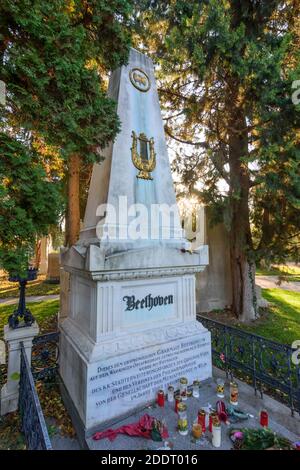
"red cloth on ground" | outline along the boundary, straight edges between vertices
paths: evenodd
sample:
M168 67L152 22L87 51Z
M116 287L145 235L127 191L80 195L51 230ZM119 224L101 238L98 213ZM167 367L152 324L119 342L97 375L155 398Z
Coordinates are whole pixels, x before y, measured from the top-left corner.
M112 442L117 436L117 434L126 434L130 436L136 436L143 437L149 439L151 438L151 432L155 418L147 414L146 414L141 417L139 421L134 423L122 426L116 429L109 429L102 432L98 432L93 435L93 440L99 440L104 438L108 438ZM162 438L164 439L168 437L168 431L164 425L162 432Z
M220 400L216 402L217 413L220 420L221 421L226 423L228 419L228 416L227 416L225 403L222 401Z

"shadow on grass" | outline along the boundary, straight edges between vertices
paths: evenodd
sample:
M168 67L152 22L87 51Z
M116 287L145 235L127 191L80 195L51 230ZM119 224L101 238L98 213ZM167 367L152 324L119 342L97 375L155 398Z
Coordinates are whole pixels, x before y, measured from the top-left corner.
M275 288L273 289L262 289L263 296L270 304L268 311L263 315L261 319L256 322L249 328L244 328L246 329L260 335L279 342L290 345L295 340L300 338L300 293Z
M60 290L59 284L47 283L45 275L38 275L38 279L28 282L26 290L26 296L43 295L55 294L59 294ZM0 298L11 298L19 296L19 288L18 283L8 281L8 275L4 271L0 271Z
M40 334L56 330L56 322L57 314L59 310L59 300L55 300L44 300L39 302L29 303L26 306L30 309L38 324L40 329ZM3 329L8 320L9 315L13 313L13 312L17 305L4 305L0 305L0 339L4 338L3 337Z
M300 268L297 266L292 267L290 266L278 265L280 266L271 266L270 269L264 268L258 266L256 270L256 275L259 276L276 276L283 281L289 282L299 282L300 280Z
M295 323L300 323L300 293L292 291L288 291L281 289L273 288L275 289L263 289L263 295L266 300L280 308L280 315L287 318L291 320L294 316Z

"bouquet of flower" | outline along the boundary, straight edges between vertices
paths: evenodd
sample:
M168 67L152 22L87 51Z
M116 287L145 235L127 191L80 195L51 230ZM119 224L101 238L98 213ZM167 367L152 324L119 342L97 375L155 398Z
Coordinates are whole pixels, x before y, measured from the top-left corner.
M229 433L234 449L239 450L269 450L273 449L282 450L291 450L292 446L291 442L287 439L280 436L271 430L267 428L262 428L258 429L252 428L244 428L240 429L230 429Z

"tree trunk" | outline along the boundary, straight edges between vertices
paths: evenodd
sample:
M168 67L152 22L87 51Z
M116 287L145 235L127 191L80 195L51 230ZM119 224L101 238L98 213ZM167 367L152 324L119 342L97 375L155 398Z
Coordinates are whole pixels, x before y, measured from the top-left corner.
M273 238L274 233L273 232L273 228L271 224L270 223L270 213L268 207L267 209L268 198L267 194L264 199L265 206L263 210L262 218L261 231L261 238L256 250L259 256L259 260L265 259L265 255L269 250L268 248L270 243Z
M70 156L69 161L68 184L67 182L68 190L67 210L66 233L66 245L70 247L76 243L79 237L80 227L80 209L79 192L80 170L80 159L79 155L75 154Z
M231 267L232 289L232 309L235 316L242 321L250 321L255 319L257 315L255 281L255 263L249 259L247 245L245 245L245 233L240 227L243 215L236 210L234 210L235 215L233 217L230 235L230 253Z
M242 321L249 321L256 318L255 264L251 257L252 249L252 242L249 213L249 198L250 180L247 162L243 162L243 158L247 157L248 153L248 139L245 115L239 90L238 83L233 82L229 88L234 91L230 93L228 104L228 130L230 181L230 199L231 219L230 242L231 275L232 279L232 307L234 315Z
M40 268L41 256L41 239L38 239L35 244L35 251L34 262L34 266L37 270L38 269Z

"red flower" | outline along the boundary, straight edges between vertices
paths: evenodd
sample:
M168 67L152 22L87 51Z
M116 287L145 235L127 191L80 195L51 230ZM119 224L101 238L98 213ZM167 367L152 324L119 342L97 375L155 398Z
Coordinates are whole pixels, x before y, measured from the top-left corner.
M220 355L220 359L224 364L225 362L225 357L224 353L221 353Z

